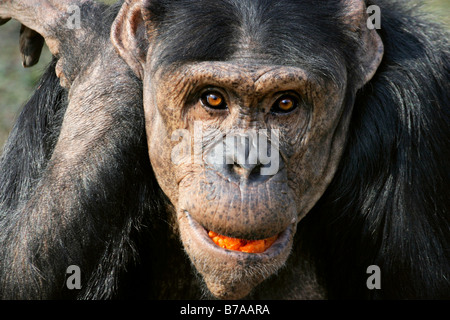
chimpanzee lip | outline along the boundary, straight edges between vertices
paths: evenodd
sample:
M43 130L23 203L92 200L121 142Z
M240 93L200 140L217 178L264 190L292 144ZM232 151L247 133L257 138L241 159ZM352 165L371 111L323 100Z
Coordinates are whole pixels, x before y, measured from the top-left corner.
M213 250L216 254L226 254L229 258L233 257L239 259L261 259L263 260L275 258L286 250L290 249L295 227L295 223L290 224L285 230L278 234L278 236L274 243L266 250L260 253L250 253L238 251L222 248L215 244L208 235L208 230L206 229L198 222L186 211L184 212L190 227L194 232L193 233L201 243L202 245L207 246L209 250Z

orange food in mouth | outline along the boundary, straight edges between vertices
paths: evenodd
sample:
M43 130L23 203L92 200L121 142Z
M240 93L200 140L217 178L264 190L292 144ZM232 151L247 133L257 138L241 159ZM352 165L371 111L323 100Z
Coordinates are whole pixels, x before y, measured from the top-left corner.
M247 240L228 237L218 234L212 231L209 231L208 235L213 241L217 245L221 247L226 249L244 252L249 253L261 253L265 251L274 243L278 236L274 236L266 239L260 240Z

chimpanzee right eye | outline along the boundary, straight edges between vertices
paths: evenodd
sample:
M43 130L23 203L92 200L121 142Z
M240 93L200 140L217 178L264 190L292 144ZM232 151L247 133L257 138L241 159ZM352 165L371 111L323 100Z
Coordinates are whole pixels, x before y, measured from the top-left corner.
M204 107L216 110L223 110L227 109L227 105L225 99L221 93L217 91L208 91L204 93L203 93L200 100L201 102Z

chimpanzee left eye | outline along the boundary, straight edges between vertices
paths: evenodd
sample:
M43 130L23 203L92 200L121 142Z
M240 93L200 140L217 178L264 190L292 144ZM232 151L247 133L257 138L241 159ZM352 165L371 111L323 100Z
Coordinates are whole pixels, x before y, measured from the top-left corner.
M281 113L279 114L287 113L291 112L297 108L300 102L298 97L295 96L291 94L285 94L278 98L277 100L274 104L271 109L271 112L276 113Z

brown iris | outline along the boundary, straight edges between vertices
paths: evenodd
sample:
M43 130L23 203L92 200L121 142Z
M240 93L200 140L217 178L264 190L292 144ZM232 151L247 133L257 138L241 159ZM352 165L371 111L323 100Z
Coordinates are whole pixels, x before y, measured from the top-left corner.
M202 95L201 100L202 104L207 107L213 109L225 109L227 108L224 97L220 93L213 91L215 92L207 92Z
M282 96L275 102L275 103L272 107L271 111L275 113L288 113L292 111L297 107L299 103L299 99L295 96L293 95L287 94Z

